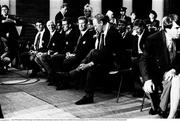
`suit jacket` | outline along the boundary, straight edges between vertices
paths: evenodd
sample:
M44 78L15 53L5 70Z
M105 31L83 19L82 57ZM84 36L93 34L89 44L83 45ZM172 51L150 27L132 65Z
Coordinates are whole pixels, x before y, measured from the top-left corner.
M79 31L77 31L77 30L73 28L69 33L70 34L65 35L64 31L63 33L65 38L64 39L65 46L63 50L63 53L70 52L71 54L74 50L77 43L77 41L79 37Z
M158 83L162 81L163 81L163 77L164 73L168 71L173 68L175 69L178 74L179 72L180 67L179 60L179 56L177 52L176 57L173 61L173 62L170 61L169 52L167 47L166 42L165 32L163 30L158 32L157 32L148 37L146 42L145 49L143 55L140 60L140 68L142 76L144 81L151 79L152 79L154 83Z
M111 64L113 61L113 53L116 49L117 48L121 48L118 44L117 45L118 41L120 38L118 31L112 26L110 26L109 31L108 29L107 34L105 38L105 43L106 43L104 47L99 50L96 51L96 54L93 54L93 57L91 57L91 61L92 61L96 64ZM87 60L82 60L85 61Z
M62 52L64 48L64 44L61 36L62 36L59 32L55 31L54 35L49 39L47 46L47 52L49 50L53 50L51 51L61 53Z
M73 52L74 53L76 54L77 58L79 58L81 60L85 58L85 57L90 51L92 49L95 47L95 39L94 37L95 31L91 29L88 29L84 35L78 39L76 46Z
M134 57L138 57L138 36L134 36L133 38L132 47L132 56ZM145 30L140 41L140 48L143 52L144 50L146 39L150 34L146 28Z
M55 19L55 23L59 22L57 21L62 21L62 20L64 17L60 11L56 14Z
M46 28L42 38L42 48L39 48L38 51L41 52L46 52L47 50L47 46L49 41L50 35L49 31L48 31Z

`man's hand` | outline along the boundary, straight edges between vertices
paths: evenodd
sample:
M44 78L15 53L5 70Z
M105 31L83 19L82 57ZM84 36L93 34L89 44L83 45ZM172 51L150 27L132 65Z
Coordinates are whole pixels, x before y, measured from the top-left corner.
M86 64L83 63L78 66L77 70L84 70L94 65L94 63L92 62L90 62Z
M68 52L66 54L66 59L70 58L71 57L75 56L75 54L72 54Z
M149 80L145 81L143 88L146 93L151 93L155 90L155 86L153 82L151 81L153 80Z
M44 54L41 52L39 52L35 55L38 57L42 56Z
M164 80L168 81L172 81L171 80L176 74L176 73L175 69L172 69L164 73Z

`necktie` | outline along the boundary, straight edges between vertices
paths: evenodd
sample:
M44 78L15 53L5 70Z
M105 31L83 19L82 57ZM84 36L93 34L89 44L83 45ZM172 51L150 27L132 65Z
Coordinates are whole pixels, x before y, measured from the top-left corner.
M81 32L77 42L76 47L75 46L74 52L76 52L79 46L80 41L81 41L82 36Z
M40 32L37 36L35 47L36 51L37 50L39 49L39 45L41 36L41 34Z
M171 40L168 46L169 54L169 55L171 62L173 61L176 55L176 50L175 43L172 41Z
M101 34L99 45L99 50L103 48L104 44L104 34Z

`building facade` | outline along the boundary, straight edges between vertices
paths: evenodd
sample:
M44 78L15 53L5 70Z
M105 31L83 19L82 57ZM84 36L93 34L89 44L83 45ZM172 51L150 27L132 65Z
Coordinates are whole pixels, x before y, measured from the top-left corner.
M136 11L137 14L142 18L146 18L149 11L150 10L152 9L156 11L158 15L158 20L162 20L162 17L170 13L174 13L178 14L180 13L180 9L178 6L178 0L1 0L1 5L5 4L9 6L10 10L10 14L13 14L23 18L26 21L33 22L35 18L43 18L47 20L50 19L54 20L55 15L56 15L59 10L61 5L63 4L63 2L69 3L70 7L71 14L76 17L77 17L83 14L83 6L88 3L93 7L93 15L94 15L98 13L104 13L108 10L110 10L114 11L115 15L119 15L119 10L121 6L127 7L127 15L129 15L132 11Z

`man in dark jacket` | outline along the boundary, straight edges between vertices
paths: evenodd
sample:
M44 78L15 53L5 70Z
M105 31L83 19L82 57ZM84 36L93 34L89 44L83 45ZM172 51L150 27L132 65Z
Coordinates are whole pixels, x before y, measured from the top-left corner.
M170 99L170 112L168 116L168 118L175 118L180 99L180 75L179 77L180 68L179 59L175 42L175 39L178 39L180 36L180 24L178 16L174 14L169 15L163 18L163 30L160 31L148 37L145 46L144 52L140 61L140 67L143 79L144 80L144 84L143 88L146 93L150 95L152 102L151 108L149 112L151 114L155 114L159 113L161 117L167 117L166 113L169 101ZM159 98L158 89L160 89L163 88L161 96L161 99Z

